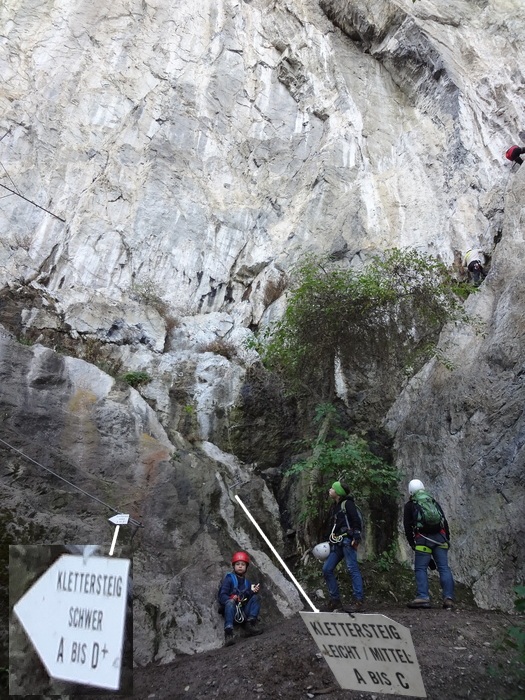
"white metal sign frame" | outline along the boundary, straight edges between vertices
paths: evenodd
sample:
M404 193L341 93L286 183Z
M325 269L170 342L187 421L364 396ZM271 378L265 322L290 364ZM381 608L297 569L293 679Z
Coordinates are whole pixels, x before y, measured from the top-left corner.
M81 556L62 555L33 585L21 598L14 607L14 611L25 630L50 676L57 679L115 690L119 688L130 560L124 559L92 556L85 559Z
M410 632L406 627L383 615L372 614L322 613L299 612L318 647L331 669L341 688L366 692L403 695L422 698L427 698Z

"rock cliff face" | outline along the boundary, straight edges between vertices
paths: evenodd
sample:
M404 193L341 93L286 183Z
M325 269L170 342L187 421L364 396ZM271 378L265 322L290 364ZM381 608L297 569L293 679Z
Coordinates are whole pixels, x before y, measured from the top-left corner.
M523 447L525 432L523 407L525 398L523 381L525 325L523 319L525 280L520 260L525 228L525 170L518 173L510 185L506 196L502 239L497 248L490 273L479 293L469 298L466 305L474 324L450 329L442 334L441 345L452 366L450 370L435 362L428 365L411 382L390 411L387 424L394 435L398 465L408 473L421 475L440 496L442 504L452 516L454 539L452 554L456 576L473 588L477 603L484 607L513 608L513 586L525 579L525 557L521 544L525 529L522 516L525 506Z
M266 603L268 618L289 614L298 608L298 594L275 566L258 535L233 502L233 494L239 494L276 546L282 547L277 507L262 479L253 474L253 470L208 442L192 447L174 430L169 439L154 413L138 393L82 360L62 356L42 346L24 347L4 333L0 338L0 358L2 430L2 523L10 512L14 536L22 541L77 544L96 542L109 549L113 528L107 520L112 514L104 504L130 514L144 526L133 534L122 532L121 542L133 550L134 578L135 659L142 664L154 658L170 659L177 651L189 653L210 648L217 643L219 620L215 604L219 576L234 549L244 547L253 555L253 568L265 576ZM20 452L35 461L23 460Z
M452 563L459 579L473 584L480 605L511 607L511 585L525 575L517 514L523 511L521 438L521 309L524 172L513 170L502 154L523 127L525 9L521 0L455 0L446 4L429 0L251 0L191 0L88 2L5 0L0 9L0 66L4 83L0 99L0 263L2 343L2 407L8 418L3 438L74 475L80 467L90 491L98 485L146 521L137 552L137 653L139 662L217 645L219 636L212 605L216 577L234 546L249 548L269 587L271 616L296 610L299 601L233 504L233 485L238 481L276 542L281 538L276 504L253 465L240 462L232 453L257 462L247 443L263 447L270 405L251 422L238 420L238 408L272 392L249 392L256 355L243 342L283 311L289 271L305 251L330 252L344 264L358 266L372 254L389 247L416 247L457 266L468 248L481 248L492 266L481 292L466 303L485 322L485 336L466 328L448 330L441 342L456 364L452 371L432 362L410 383L391 411L386 425L395 436L396 458L409 477L416 469L446 506L457 541ZM101 511L84 503L86 518L69 526L75 508L64 491L64 506L52 502L57 489L11 458L4 465L3 484L25 518L52 510L53 540L108 538ZM153 379L136 393L93 365L111 372L143 371ZM281 441L293 420L284 404L270 430ZM268 451L262 465L278 467L279 450ZM79 353L87 362L57 354L53 350ZM42 489L32 510L29 487ZM197 600L193 592L205 585L207 600ZM32 348L19 345L15 339L38 341Z

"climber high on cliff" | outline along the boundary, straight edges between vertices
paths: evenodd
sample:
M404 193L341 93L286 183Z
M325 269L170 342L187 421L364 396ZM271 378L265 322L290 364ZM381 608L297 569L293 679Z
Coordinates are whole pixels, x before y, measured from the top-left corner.
M523 159L519 156L525 154L525 147L520 147L516 145L512 145L505 153L505 157L509 160L520 165L523 163Z
M482 263L484 259L483 255L477 249L470 249L465 255L464 264L468 271L469 277L475 286L478 286L482 282L486 275Z

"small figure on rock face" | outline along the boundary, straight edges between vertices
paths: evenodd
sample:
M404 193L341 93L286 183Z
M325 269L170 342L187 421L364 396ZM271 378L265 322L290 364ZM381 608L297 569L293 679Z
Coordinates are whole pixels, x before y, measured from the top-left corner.
M525 147L520 147L516 145L513 145L506 151L505 156L507 159L520 165L523 163L523 159L519 156L525 154Z
M448 552L450 545L450 535L449 526L440 504L425 491L423 483L418 479L412 479L408 486L410 498L404 508L404 529L408 543L415 552L415 563L414 568L416 584L416 598L407 604L409 608L430 608L429 588L427 567L434 561L439 574L443 598L443 608L447 610L453 609L454 583L452 574L448 564Z
M479 286L485 277L486 275L483 266L484 257L477 249L470 249L465 255L464 265L467 269L469 274L469 278L475 286Z
M235 643L234 631L234 624L244 625L245 633L248 637L261 634L263 630L259 628L257 624L261 603L259 594L260 584L251 584L249 580L244 577L250 562L249 555L242 550L233 554L231 562L234 571L226 573L218 591L219 613L224 615L225 646L229 646Z
M329 490L329 496L334 502L331 512L331 531L329 536L330 552L323 566L323 573L328 589L330 599L328 608L332 611L343 610L343 606L340 599L339 587L333 571L343 558L351 578L354 600L351 606L344 607L345 612L362 612L364 608L364 594L363 583L357 558L357 551L361 538L361 520L348 486L336 481Z

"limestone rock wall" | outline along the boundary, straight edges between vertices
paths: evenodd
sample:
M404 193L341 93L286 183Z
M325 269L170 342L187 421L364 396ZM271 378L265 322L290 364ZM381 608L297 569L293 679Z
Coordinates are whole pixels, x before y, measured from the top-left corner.
M294 613L300 606L298 594L273 561L267 547L232 497L237 493L277 547L282 548L278 508L264 483L250 468L206 441L197 449L174 431L169 438L151 409L135 390L117 381L87 362L60 355L40 345L23 347L4 330L0 333L1 421L0 433L2 498L0 508L2 522L17 543L76 544L97 543L108 553L115 528L107 521L114 513L106 505L129 514L143 526L134 532L132 527L121 528L118 544L126 548L120 556L133 556L134 596L134 657L137 663L172 659L176 653L194 653L222 644L221 618L217 614L216 599L218 582L230 566L231 553L244 547L253 559L252 571L264 588L266 620Z
M424 0L273 2L269 0L204 2L196 13L194 2L159 2L63 3L5 0L0 11L0 66L5 77L0 109L0 183L5 188L0 211L0 283L31 285L47 304L26 307L21 321L26 331L55 327L79 339L98 339L114 348L127 369L148 371L157 378L147 396L164 413L170 413L171 378L184 373L185 405L195 404L202 439L211 439L225 428L215 409L233 406L244 369L230 366L232 392L224 397L224 364L199 356L216 339L234 344L240 353L252 330L281 314L289 271L305 251L331 252L346 264L358 265L372 253L393 246L413 246L438 255L452 265L473 245L491 256L501 233L505 189L510 167L501 155L523 125L523 8L519 0L441 3ZM14 191L54 213L59 219L10 192ZM206 376L206 398L198 375Z
M523 409L525 398L523 382L525 321L523 317L525 280L520 258L525 235L525 170L520 170L510 184L506 200L502 239L496 250L491 271L478 293L469 297L467 307L473 323L448 329L442 334L441 347L452 365L450 369L437 362L432 363L413 379L389 412L387 425L394 435L398 463L409 478L418 477L434 492L448 514L453 538L451 560L456 576L472 587L477 603L484 607L501 607L512 610L514 602L513 587L525 580L525 557L523 549L525 496L523 485L525 427Z
M430 365L411 383L388 418L400 463L409 474L415 462L427 465L421 475L437 488L459 534L454 564L459 579L474 582L480 604L510 606L512 577L522 575L511 511L522 502L523 486L511 475L512 493L505 490L498 464L520 464L518 412L520 293L519 249L523 228L518 174L502 156L523 126L525 8L520 0L417 0L201 0L122 0L89 2L6 0L0 6L0 190L0 321L5 325L1 397L18 432L27 426L46 439L30 442L40 460L58 452L59 464L85 468L94 480L148 520L137 555L137 615L143 635L136 648L141 662L218 644L217 620L186 593L202 584L203 573L196 552L207 562L205 593L212 601L216 574L233 546L252 550L270 591L270 615L295 609L299 601L234 510L230 481L243 483L260 517L279 541L277 506L250 466L230 455L233 444L248 444L249 435L231 441L230 409L239 405L247 373L257 356L244 345L253 332L282 313L290 271L305 251L330 252L345 265L361 265L371 254L389 247L418 247L457 267L464 251L474 246L484 251L493 268L480 293L467 302L487 321L486 339L462 328L449 337L480 360L468 365L462 354L452 381L443 367ZM57 510L56 541L63 538L70 511L61 516L56 491L42 476L36 483L22 463L8 462L2 480L25 518L33 513L25 489L39 484L35 522L40 525L40 509ZM152 376L139 396L93 366L38 346L17 345L14 335L62 349L71 342L105 349L104 361ZM98 512L87 506L84 520L67 530L71 538L106 537ZM477 514L467 556L459 546L471 517L457 500L466 487L465 503ZM503 505L508 513L487 548L484 535ZM141 588L139 571L147 571L153 585ZM412 435L436 438L423 449ZM491 586L497 568L502 590ZM482 445L483 464L472 461ZM496 432L488 443L484 424Z
M82 306L98 294L107 302L122 302L151 284L177 314L230 310L243 325L260 322L264 287L280 278L301 251L312 249L346 253L348 258L393 245L415 245L442 255L448 262L473 241L491 250L505 176L500 154L519 128L521 96L520 45L523 11L519 2L433 4L429 2L296 2L204 2L196 14L193 2L142 3L118 0L108 9L106 3L41 3L36 10L28 0L6 0L0 21L5 29L0 58L6 86L2 100L2 162L18 191L66 220L61 222L12 194L3 201L1 268L4 282L12 279L15 268L20 278L41 280L57 297L71 325L85 331Z

